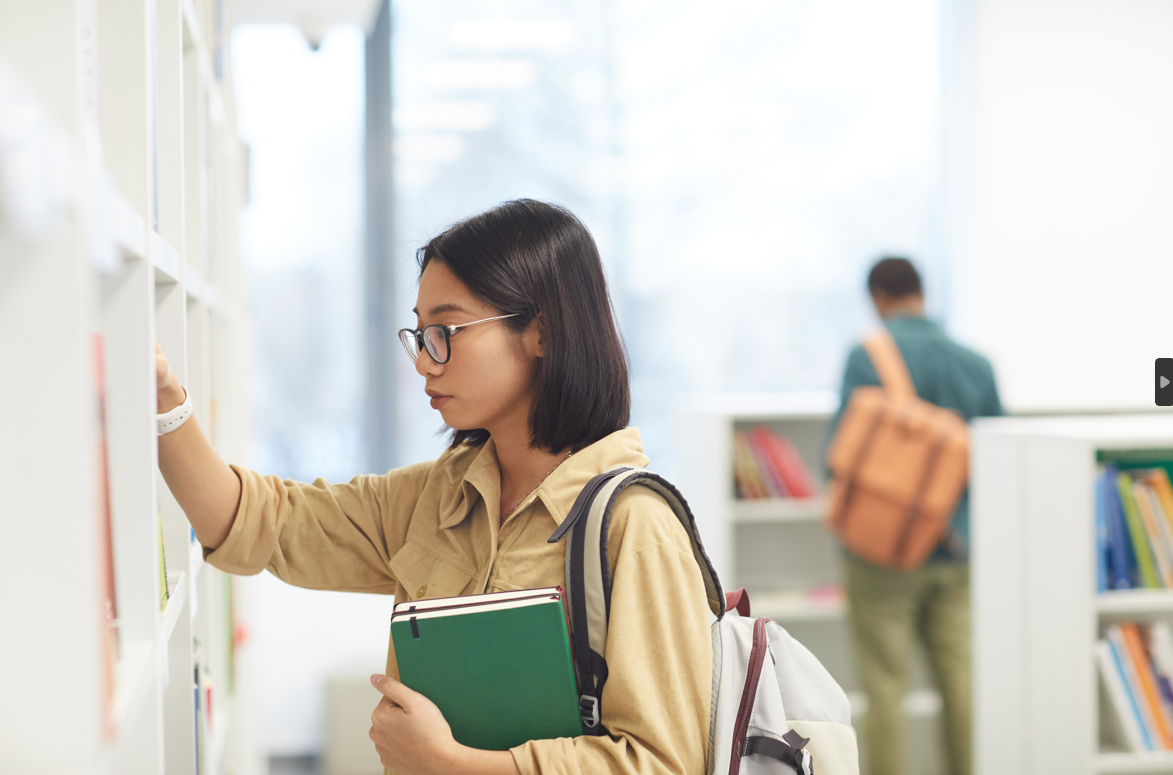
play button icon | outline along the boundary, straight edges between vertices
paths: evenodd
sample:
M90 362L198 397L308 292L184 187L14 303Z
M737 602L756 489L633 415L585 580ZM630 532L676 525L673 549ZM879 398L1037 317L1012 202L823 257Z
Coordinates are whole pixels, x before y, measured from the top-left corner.
M1155 403L1159 406L1173 406L1173 358L1158 358L1155 362Z

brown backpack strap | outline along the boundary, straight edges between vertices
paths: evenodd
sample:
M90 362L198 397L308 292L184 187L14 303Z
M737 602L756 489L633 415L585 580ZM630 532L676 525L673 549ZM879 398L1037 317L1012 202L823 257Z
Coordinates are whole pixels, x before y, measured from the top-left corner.
M916 396L916 391L905 362L894 339L886 329L880 329L864 341L863 345L869 356L883 386L893 394Z

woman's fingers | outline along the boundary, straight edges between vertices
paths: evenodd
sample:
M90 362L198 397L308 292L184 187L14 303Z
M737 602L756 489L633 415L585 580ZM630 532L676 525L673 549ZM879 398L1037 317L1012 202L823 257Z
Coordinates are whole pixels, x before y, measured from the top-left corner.
M157 383L157 389L161 390L170 383L172 372L168 362L157 340L155 342L155 352Z

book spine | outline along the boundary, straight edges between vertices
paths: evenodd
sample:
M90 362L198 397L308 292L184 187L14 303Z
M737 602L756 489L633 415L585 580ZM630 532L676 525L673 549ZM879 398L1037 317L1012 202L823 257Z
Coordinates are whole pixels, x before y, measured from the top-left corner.
M1156 733L1155 738L1160 744L1162 750L1173 750L1173 730L1163 708L1152 666L1138 629L1135 623L1125 623L1119 625L1130 656L1135 668L1142 693L1141 698L1147 705L1154 722Z
M1102 677L1114 712L1129 748L1135 752L1143 752L1151 749L1146 743L1139 711L1127 688L1122 665L1110 642L1103 638L1096 644L1096 653Z
M785 458L788 462L788 468L799 484L802 495L797 497L812 497L816 494L816 490L813 479L802 458L794 444L788 437L780 435L776 437Z
M766 429L762 429L763 431L761 438L762 445L768 457L784 483L791 497L798 498L810 497L814 494L812 489L805 483L801 469L796 470L788 450L780 437Z
M1109 538L1111 577L1111 588L1116 589L1131 589L1133 584L1128 552L1128 547L1123 516L1115 484L1116 471L1112 468L1108 468L1102 473L1101 478Z
M743 488L743 494L748 499L761 499L769 496L760 478L750 445L748 435L743 432L737 432L735 436L735 453L740 460L739 465Z
M780 473L773 464L765 445L763 437L768 431L759 427L749 433L748 439L757 470L769 497L776 498L788 497L790 493Z
M1094 482L1095 502L1095 546L1096 568L1096 588L1098 594L1109 590L1108 554L1109 540L1105 501L1104 482L1102 477L1097 477Z
M1156 726L1148 706L1144 700L1137 671L1122 632L1120 625L1110 625L1107 630L1107 635L1122 674L1125 679L1125 684L1141 724L1141 730L1147 750L1157 750L1161 747L1158 743Z
M1120 472L1117 477L1117 487L1135 556L1137 561L1141 584L1144 588L1159 588L1159 584L1154 566L1154 562L1140 514L1133 499L1131 485L1133 480L1126 472Z
M1146 486L1140 482L1132 482L1132 495L1149 539L1149 545L1152 551L1160 585L1166 588L1173 588L1173 557L1170 553L1170 549L1160 525L1157 520L1148 499Z
M1157 622L1149 627L1149 635L1150 653L1164 704L1169 717L1173 719L1173 657L1173 633L1166 622Z

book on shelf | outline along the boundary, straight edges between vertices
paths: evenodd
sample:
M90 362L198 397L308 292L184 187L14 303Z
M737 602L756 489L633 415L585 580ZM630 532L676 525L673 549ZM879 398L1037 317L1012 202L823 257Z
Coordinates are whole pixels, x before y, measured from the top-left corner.
M738 498L750 500L768 498L809 498L816 494L814 480L791 440L766 426L760 425L746 431L734 431L734 472Z
M106 411L104 337L97 332L93 336L93 378L97 398L96 425L97 448L96 457L96 509L98 517L97 536L98 553L100 642L102 651L103 733L108 740L117 735L114 707L117 684L117 663L120 656L120 648L113 545Z
M1122 470L1113 465L1105 465L1097 478L1095 500L1096 578L1098 591L1137 589L1173 589L1173 491L1168 474L1163 467Z
M1173 635L1167 623L1139 624L1132 621L1108 625L1096 647L1096 658L1107 701L1101 707L1103 731L1125 749L1136 752L1153 751L1173 751Z
M164 544L162 521L162 516L160 512L157 519L158 548L160 580L159 578L160 611L165 610L169 600L170 594L166 564L166 554Z
M580 736L582 728L568 629L561 587L396 603L391 621L391 632L401 682L434 701L448 722L455 739L466 746L503 751L532 739Z

